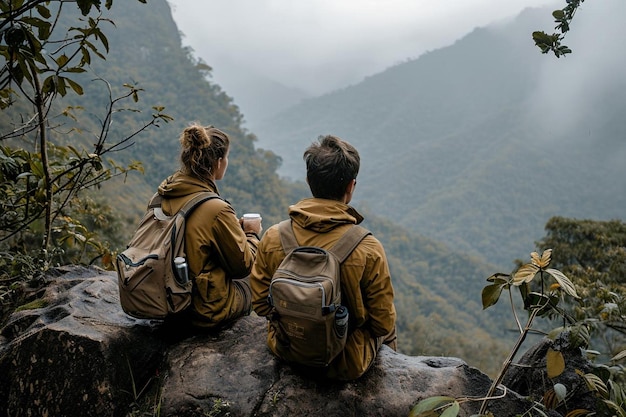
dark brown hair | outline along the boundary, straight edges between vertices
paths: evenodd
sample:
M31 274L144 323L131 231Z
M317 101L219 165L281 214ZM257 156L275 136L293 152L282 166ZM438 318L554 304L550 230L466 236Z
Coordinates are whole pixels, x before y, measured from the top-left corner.
M318 137L318 143L313 143L304 153L303 157L306 163L308 184L314 197L336 200L341 200L345 193L349 183L356 178L360 167L360 157L358 152L353 146L337 137L330 135Z
M179 139L181 146L181 153L180 158L183 172L204 181L209 180L212 176L218 160L226 156L230 143L229 137L222 131L212 126L205 127L197 124L194 124L184 129Z

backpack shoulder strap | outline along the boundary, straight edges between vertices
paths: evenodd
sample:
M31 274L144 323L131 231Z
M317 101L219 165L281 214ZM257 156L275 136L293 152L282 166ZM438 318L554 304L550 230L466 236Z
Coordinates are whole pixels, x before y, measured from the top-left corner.
M338 259L342 264L345 260L365 237L371 233L369 230L361 226L354 225L338 240L330 250Z
M338 259L341 264L367 235L372 234L369 230L361 226L353 225L334 245L330 250ZM286 254L290 253L294 249L299 246L292 228L290 219L279 222L279 234L283 248Z
M184 204L179 213L186 219L198 205L210 199L217 198L223 199L216 193L207 191L203 192L200 192ZM163 198L157 191L151 199L148 205L148 210L153 209L156 217L160 220L166 220L171 217L164 214L161 209Z
M151 209L162 206L161 205L161 203L163 199L161 195L157 192L155 192L155 193L150 200L147 208L148 210Z
M173 266L174 259L179 251L179 248L184 248L185 243L184 242L185 236L184 232L187 219L194 209L204 202L211 199L217 198L221 198L219 195L213 192L200 192L185 203L183 207L175 214L175 224L172 231L171 238L171 245L173 250L171 252L171 261ZM160 206L154 210L160 210Z
M280 222L278 226L280 239L284 250L285 254L289 254L292 250L299 246L292 228L291 221L292 220L288 219Z
M206 201L211 199L218 198L222 199L217 193L211 192L200 192L187 202L184 205L179 212L182 216L186 219L197 206Z

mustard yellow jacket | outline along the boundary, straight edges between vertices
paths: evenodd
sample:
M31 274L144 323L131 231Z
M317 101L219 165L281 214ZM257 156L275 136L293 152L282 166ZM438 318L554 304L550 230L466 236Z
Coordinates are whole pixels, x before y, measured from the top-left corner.
M255 259L258 240L254 234L244 234L234 209L229 203L221 199L211 199L197 207L187 219L185 237L187 258L190 271L195 277L193 289L192 308L194 325L205 327L212 327L228 319L232 311L237 309L236 304L242 301L230 280L248 277ZM166 215L172 215L179 211L187 201L193 197L195 193L202 191L218 192L216 185L212 182L207 183L178 172L163 181L157 191L163 196L162 209Z
M396 313L394 303L394 293L385 252L380 242L373 235L368 235L357 247L341 266L341 276L342 304L347 306L350 314L348 339L344 351L330 365L329 375L337 376L341 379L353 379L363 374L371 364L375 357L375 352L371 353L371 339L386 336L395 329ZM338 201L311 198L302 200L288 209L298 243L302 246L316 246L328 249L343 235L350 225L359 223L364 219L355 209ZM257 258L251 274L252 303L254 311L261 316L268 316L272 311L267 299L271 277L285 256L276 224L266 231L258 247ZM277 356L275 332L272 326L268 325L268 346Z

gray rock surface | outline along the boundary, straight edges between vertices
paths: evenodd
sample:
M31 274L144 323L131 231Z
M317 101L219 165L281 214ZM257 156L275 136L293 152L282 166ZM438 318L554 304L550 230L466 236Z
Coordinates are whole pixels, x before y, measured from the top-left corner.
M124 314L119 304L115 273L78 267L57 269L58 276L52 277L38 307L14 313L0 332L0 416L127 416L133 404L140 402L143 388L156 383L161 384L155 402L160 402L160 416L325 416L407 416L414 405L422 399L437 395L479 398L488 391L491 381L486 375L457 358L441 357L412 357L397 353L384 346L371 370L357 381L342 383L314 378L275 359L265 345L265 319L253 315L239 320L230 327L211 333L188 333L184 326L134 319ZM531 408L529 403L510 390L506 397L491 403L490 409L497 416L515 415ZM470 416L478 411L480 401L462 402L460 416Z

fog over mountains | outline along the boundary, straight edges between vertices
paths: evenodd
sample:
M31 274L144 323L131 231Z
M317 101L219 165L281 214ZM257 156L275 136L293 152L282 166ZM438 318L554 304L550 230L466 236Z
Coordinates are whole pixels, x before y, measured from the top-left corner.
M593 3L597 7L581 8L565 41L575 52L561 59L541 54L531 40L532 31L552 28L551 9L528 9L512 20L477 29L450 46L424 54L417 59L397 65L356 84L320 97L307 100L248 128L259 137L257 146L272 150L283 158L280 174L303 181L302 151L320 134L336 134L357 146L362 156L362 171L359 177L355 205L388 218L410 229L447 244L452 248L508 267L515 258L525 258L544 234L543 226L554 215L601 220L626 217L626 129L622 120L626 112L626 77L623 72L626 52L620 45L624 30L617 19L626 15L626 3L619 0Z

